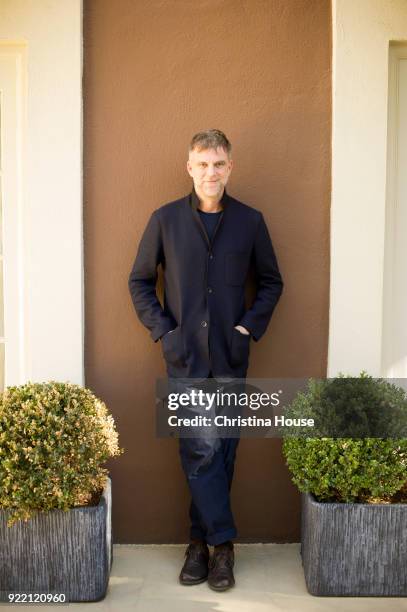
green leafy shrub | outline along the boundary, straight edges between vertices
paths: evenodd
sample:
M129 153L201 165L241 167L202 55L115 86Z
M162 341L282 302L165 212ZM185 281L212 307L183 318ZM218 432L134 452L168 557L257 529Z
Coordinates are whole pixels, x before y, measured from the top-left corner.
M94 396L90 390L74 384L51 381L47 383L29 383L19 386L7 387L0 397L0 508L11 511L8 520L9 527L19 520L28 520L36 511L46 511L57 508L65 510L75 506L92 505L98 502L107 480L108 470L100 466L109 458L120 454L124 451L118 445L118 437L113 418L108 412L105 404Z
M336 379L310 380L307 392L298 394L287 410L287 416L323 417L318 421L323 431L329 419L340 432L346 431L346 417L352 415L352 425L343 437L307 437L303 435L288 435L283 442L283 452L294 483L300 491L312 493L318 501L350 502L407 501L407 439L394 437L381 439L377 434L384 423L389 432L402 425L400 431L404 430L407 402L406 391L384 380L373 378L363 372L359 378L340 376ZM378 437L361 437L367 430Z

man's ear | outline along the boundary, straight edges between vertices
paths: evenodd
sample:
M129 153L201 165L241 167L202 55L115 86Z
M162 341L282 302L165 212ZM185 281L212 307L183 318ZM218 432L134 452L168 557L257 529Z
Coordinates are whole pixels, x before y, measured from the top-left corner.
M190 176L192 177L192 167L190 162L188 158L187 163L187 170Z

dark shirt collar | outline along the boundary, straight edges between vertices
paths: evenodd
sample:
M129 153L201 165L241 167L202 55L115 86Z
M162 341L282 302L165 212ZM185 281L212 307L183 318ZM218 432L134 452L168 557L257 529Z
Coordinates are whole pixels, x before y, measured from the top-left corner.
M192 207L194 210L198 210L198 209L200 205L200 201L198 196L193 186L191 192L189 196L190 203ZM228 196L226 192L226 188L224 187L223 195L222 196L220 201L222 205L223 209L225 209L227 202Z

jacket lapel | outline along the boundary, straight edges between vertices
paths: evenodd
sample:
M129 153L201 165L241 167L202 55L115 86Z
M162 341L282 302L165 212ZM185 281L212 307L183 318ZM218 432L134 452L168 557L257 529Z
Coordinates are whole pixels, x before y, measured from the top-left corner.
M200 215L198 211L200 201L193 187L191 193L186 197L186 201L187 205L200 232L208 248L211 249L211 243L207 234L206 229ZM229 203L228 202L229 197L226 192L226 190L224 187L224 192L221 199L223 210L215 230L212 241L212 245L215 238L219 228L225 215Z

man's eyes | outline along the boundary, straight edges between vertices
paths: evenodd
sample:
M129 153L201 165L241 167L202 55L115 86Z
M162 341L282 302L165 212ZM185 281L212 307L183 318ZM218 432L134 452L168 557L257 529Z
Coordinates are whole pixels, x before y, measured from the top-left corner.
M217 167L221 167L225 166L225 162L219 162L214 165ZM199 167L203 167L202 168L207 166L207 164L203 162L198 163Z

